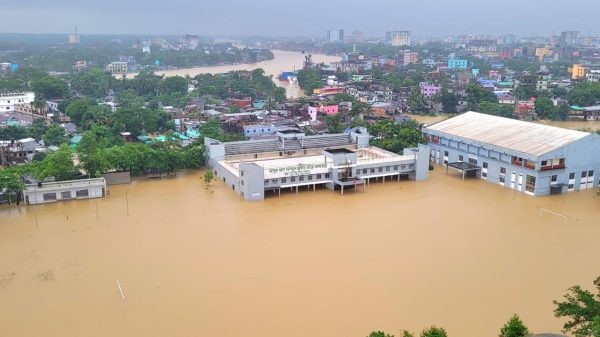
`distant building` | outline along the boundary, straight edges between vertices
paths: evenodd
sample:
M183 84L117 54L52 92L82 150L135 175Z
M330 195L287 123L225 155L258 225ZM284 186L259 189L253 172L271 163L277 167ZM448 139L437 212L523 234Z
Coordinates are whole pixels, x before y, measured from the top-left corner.
M409 31L393 31L390 36L391 40L390 42L392 46L410 46L411 44L411 32Z
M403 55L403 62L404 66L406 66L410 64L417 64L418 62L418 53L416 52L405 52Z
M473 112L469 112L432 125L423 129L427 143L431 150L431 162L461 170L467 175L471 175L496 184L535 196L595 188L599 186L595 173L600 170L600 136L595 134L549 126Z
M436 85L428 82L421 82L419 85L420 91L422 95L429 99L430 99L436 95L440 92L442 88L440 85Z
M563 33L562 31L558 41L561 46L568 46L572 45L576 43L580 33L579 31L564 31Z
M331 43L339 43L344 42L344 30L342 29L331 29L327 31L327 41Z
M325 105L321 105L319 106L309 106L308 109L308 114L309 116L311 121L316 121L319 113L327 115L334 115L338 113L339 111L339 106L337 105L331 105L323 106Z
M361 31L354 31L352 37L353 38L353 42L358 43L363 43L365 40L364 33Z
M112 62L106 66L106 71L110 72L112 74L126 74L128 70L128 63L126 62Z
M547 72L541 71L537 73L537 77L536 90L539 91L547 91L548 89L548 83L550 79L550 74Z
M199 43L199 39L198 35L191 35L185 34L180 40L180 41L184 46L185 48L194 50L198 48Z
M585 76L587 81L593 82L597 82L600 81L600 70L591 70L587 72Z
M80 61L76 61L74 67L75 70L80 71L87 69L87 61L83 60L78 60Z
M586 69L584 65L580 64L573 64L573 65L569 70L571 74L571 79L573 80L577 80L584 79L586 75Z
M453 69L467 69L468 67L468 60L464 59L462 59L450 58L448 61L448 68Z
M33 103L35 97L35 93L31 92L22 92L18 93L0 93L0 113L15 112L15 106L19 104L28 104Z
M541 48L536 48L535 51L535 55L540 63L543 62L545 58L553 55L553 50L548 46Z
M270 135L274 135L277 131L277 127L273 125L259 124L253 124L251 125L244 125L243 128L243 133L245 137L250 138L258 136Z
M80 42L80 36L77 31L77 27L75 27L75 31L73 34L69 34L68 41L69 44L79 44Z

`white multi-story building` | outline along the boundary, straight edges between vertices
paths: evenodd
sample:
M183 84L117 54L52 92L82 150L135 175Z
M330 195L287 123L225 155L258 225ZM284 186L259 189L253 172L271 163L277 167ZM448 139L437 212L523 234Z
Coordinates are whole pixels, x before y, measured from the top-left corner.
M342 29L332 29L327 31L327 41L331 43L344 42L344 30Z
M123 74L127 73L128 69L128 63L126 62L112 62L106 66L106 70L111 73L114 74Z
M394 46L410 46L411 44L411 32L409 31L395 31L391 32L391 45Z
M33 102L35 98L35 93L31 92L21 92L19 93L0 93L0 113L13 112L15 111L15 105L24 104L29 104Z
M585 76L586 76L586 80L592 82L596 82L600 81L600 70L591 70L587 72Z

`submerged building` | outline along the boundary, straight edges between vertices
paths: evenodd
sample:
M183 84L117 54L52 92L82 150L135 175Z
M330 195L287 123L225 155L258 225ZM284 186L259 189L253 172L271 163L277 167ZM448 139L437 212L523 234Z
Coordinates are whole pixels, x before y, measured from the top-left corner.
M26 204L36 204L53 202L78 199L100 198L106 196L106 182L105 178L94 178L90 179L84 179L67 181L51 182L41 182L37 184L27 186L23 193Z
M277 132L276 138L222 143L213 139L205 138L206 155L209 167L213 170L218 179L229 186L245 200L263 200L266 192L278 193L287 188L297 191L301 187L314 189L318 186L324 186L331 190L340 190L342 194L345 189L359 187L369 183L370 179L402 178L422 180L427 178L429 166L429 147L421 145L417 148L405 149L404 154L400 155L369 145L370 137L365 127L351 129L348 133L308 136L297 130L283 130Z
M474 176L519 191L535 196L582 190L598 187L599 182L595 175L600 169L600 135L511 119L473 112L468 112L424 128L423 132L428 145L431 150L431 162L460 170L465 175Z

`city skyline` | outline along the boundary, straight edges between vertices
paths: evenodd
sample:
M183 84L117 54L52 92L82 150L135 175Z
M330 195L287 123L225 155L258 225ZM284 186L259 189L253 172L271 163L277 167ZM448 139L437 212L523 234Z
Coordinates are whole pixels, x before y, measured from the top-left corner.
M335 0L323 3L312 0L307 0L298 8L290 8L289 4L273 0L260 0L249 3L238 0L196 3L190 0L172 0L168 8L160 4L153 5L137 0L124 3L110 0L99 3L94 2L84 3L72 0L61 0L49 4L39 0L26 0L4 5L3 10L5 15L0 27L1 33L70 33L77 25L81 34L163 34L174 35L190 33L206 36L255 36L276 37L299 36L322 37L328 29L340 28L349 33L356 30L364 32L369 37L383 36L386 31L409 30L416 37L475 34L490 35L514 34L521 36L548 36L555 32L570 30L582 31L582 35L596 34L600 33L600 24L594 20L594 15L600 8L600 3L587 0L570 1L567 7L564 3L550 3L538 0L526 2L511 0L505 1L500 9L486 8L475 0L456 0L450 6L444 1L434 0L424 3L408 3L385 0L377 0L366 6L359 2ZM565 8L587 8L576 15L565 15Z

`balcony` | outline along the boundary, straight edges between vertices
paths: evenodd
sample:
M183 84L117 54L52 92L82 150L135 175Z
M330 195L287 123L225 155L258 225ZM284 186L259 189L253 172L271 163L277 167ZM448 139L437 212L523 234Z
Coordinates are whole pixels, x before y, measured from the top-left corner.
M563 164L559 164L550 166L543 166L539 169L542 171L556 170L561 169L565 169L566 167L564 163Z

